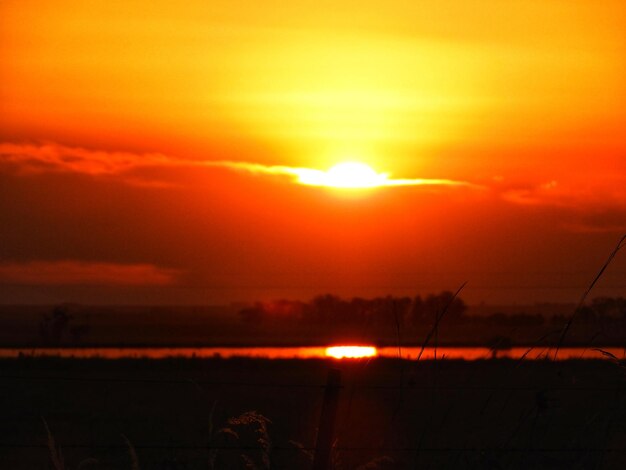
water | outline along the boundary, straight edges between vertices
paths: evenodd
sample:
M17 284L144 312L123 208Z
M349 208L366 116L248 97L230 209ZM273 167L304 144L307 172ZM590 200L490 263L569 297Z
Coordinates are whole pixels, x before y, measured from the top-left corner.
M124 348L112 347L80 348L0 348L0 358L14 358L22 355L35 357L50 356L69 358L100 358L111 359L134 358L160 359L173 357L192 358L207 358L216 357L229 358L236 357L282 359L311 359L328 358L325 346L311 347L176 347ZM441 347L437 348L425 348L420 359L436 359L453 359L474 360L493 358L493 351L485 347ZM525 355L526 360L537 360L554 357L554 348L540 347L531 350L527 347L516 347L498 352L496 357L518 359ZM559 349L558 360L577 359L610 359L610 357L593 348L570 347ZM415 360L420 353L421 347L403 347L400 352L403 359ZM399 354L398 347L383 347L377 349L378 357L398 358ZM626 359L626 348L602 348L619 359Z

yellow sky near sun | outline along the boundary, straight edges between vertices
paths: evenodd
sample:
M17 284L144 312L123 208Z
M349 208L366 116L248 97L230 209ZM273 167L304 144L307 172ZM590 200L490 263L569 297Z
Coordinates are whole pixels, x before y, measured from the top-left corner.
M315 2L198 1L145 1L108 2L64 0L60 1L8 1L1 4L0 124L5 139L15 136L108 146L167 147L159 150L195 151L208 157L251 160L251 155L234 155L243 149L261 162L328 168L342 159L360 159L378 169L417 178L422 168L445 178L455 164L440 159L440 149L447 146L490 147L533 144L550 148L570 140L623 148L617 130L624 126L626 9L622 2L535 1ZM251 143L249 147L227 144L230 140ZM566 157L555 155L556 165Z

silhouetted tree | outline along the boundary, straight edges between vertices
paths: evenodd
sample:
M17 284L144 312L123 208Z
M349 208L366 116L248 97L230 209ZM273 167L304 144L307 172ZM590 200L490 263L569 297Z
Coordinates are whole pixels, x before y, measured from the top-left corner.
M85 324L80 325L76 325L70 326L69 331L70 337L73 344L80 344L89 331L89 326Z
M421 323L425 320L425 313L426 311L425 304L422 298L418 295L413 299L412 308L409 314L410 320L412 323L417 325Z
M270 302L259 302L238 312L242 321L249 323L274 322L281 324L288 322L298 322L309 325L321 326L346 327L352 328L365 326L378 327L399 326L402 330L408 325L430 324L448 306L448 316L456 320L462 317L467 308L464 302L458 298L454 298L452 293L445 291L437 295L429 295L424 301L419 295L414 298L389 296L370 299L356 298L346 300L331 294L319 295L307 303L297 301L281 300Z
M345 313L345 309L342 305L343 301L337 296L330 294L325 294L314 298L311 302L311 308L309 312L314 323L321 324L331 324L335 321L340 321L344 319L342 313Z
M492 359L496 359L498 351L510 350L513 346L513 342L511 338L507 336L497 336L492 338L487 341L487 345L491 351L491 355Z
M442 314L447 306L446 317L447 319L453 321L458 321L467 310L467 306L461 298L457 297L455 298L453 293L449 291L444 291L436 295L432 294L427 296L423 303L424 316L431 321L438 315Z
M261 323L264 319L264 311L263 304L257 301L253 306L243 309L239 311L239 315L244 322L249 323Z
M590 307L593 312L601 319L608 318L626 318L626 299L619 297L615 298L607 297L597 297L592 300Z
M44 344L57 345L61 343L66 332L73 317L68 313L66 308L62 306L56 306L50 315L44 314L40 324L40 335Z
M596 319L596 315L594 311L590 306L586 305L585 305L580 308L578 315L582 322L587 323L591 323L595 321Z

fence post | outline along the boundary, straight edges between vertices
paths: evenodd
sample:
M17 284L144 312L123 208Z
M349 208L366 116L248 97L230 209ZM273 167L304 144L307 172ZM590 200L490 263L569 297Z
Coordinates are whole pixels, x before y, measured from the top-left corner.
M312 470L331 470L331 452L334 439L334 430L338 405L338 399L341 382L341 370L331 368L328 372L327 382L324 394L324 399L320 416L316 445Z

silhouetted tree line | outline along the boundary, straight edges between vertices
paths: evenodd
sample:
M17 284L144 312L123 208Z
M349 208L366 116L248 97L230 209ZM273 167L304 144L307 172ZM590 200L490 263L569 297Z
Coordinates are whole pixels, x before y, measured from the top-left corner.
M576 315L574 324L579 324L589 331L594 331L597 333L601 333L601 337L616 340L616 338L622 341L626 338L626 298L620 297L598 297L580 308ZM566 316L555 316L550 319L551 323L555 326L563 326L568 319Z
M308 302L284 300L269 302L259 302L239 312L241 319L249 323L280 323L291 322L303 324L327 326L355 325L364 326L389 325L395 322L405 327L413 325L430 324L446 309L446 318L452 321L461 319L468 308L461 298L454 298L453 292L445 291L438 294L412 297L396 297L390 296L367 299L357 297L348 300L329 294L317 296Z
M495 313L484 317L475 318L475 322L483 323L489 325L519 327L538 327L543 325L546 323L546 319L543 315L539 314L516 313L516 314Z
M444 316L447 324L466 322L477 324L518 327L540 327L549 323L562 326L567 320L568 316L556 315L547 318L540 314L517 313L513 314L500 313L484 316L467 316L467 304L460 298L454 298L453 293L445 290L438 294L431 294L424 297L397 297L389 296L370 299L359 298L343 299L338 296L329 294L317 296L308 302L285 300L280 300L269 302L258 302L238 312L243 321L256 324L265 323L295 323L312 325L345 326L355 325L364 326L388 326L396 322L404 328L417 327L432 324L436 317L448 306ZM622 297L597 297L577 311L578 320L587 323L610 322L626 323L626 299Z
M589 321L600 319L626 320L626 298L620 297L615 298L609 297L597 297L592 300L591 303L583 307L580 312L581 317Z

